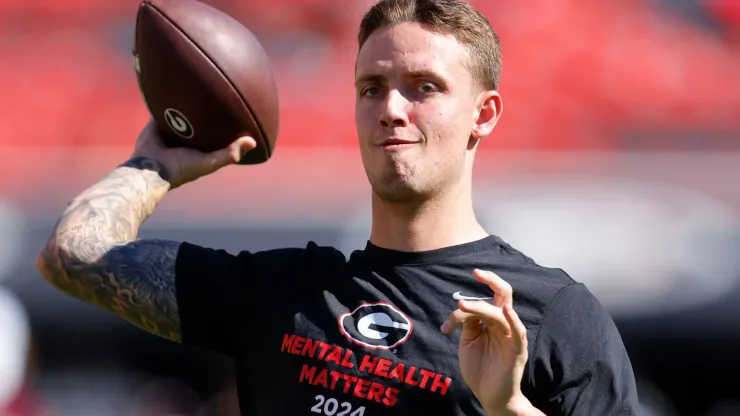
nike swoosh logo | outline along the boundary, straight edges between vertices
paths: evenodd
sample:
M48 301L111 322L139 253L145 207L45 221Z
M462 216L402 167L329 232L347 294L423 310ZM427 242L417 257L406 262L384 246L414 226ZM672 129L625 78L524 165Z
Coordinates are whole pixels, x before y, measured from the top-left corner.
M461 291L460 291L453 293L452 297L456 300L491 300L494 298L492 297L472 297L461 295Z

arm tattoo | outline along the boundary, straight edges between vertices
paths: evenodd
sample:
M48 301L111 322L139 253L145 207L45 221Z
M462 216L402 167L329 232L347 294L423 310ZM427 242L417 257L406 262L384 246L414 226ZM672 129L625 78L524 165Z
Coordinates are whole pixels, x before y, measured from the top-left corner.
M69 204L57 223L51 238L39 255L38 266L45 278L65 293L114 313L134 324L156 334L176 341L180 341L180 324L175 292L175 262L180 243L161 240L137 240L138 229L165 195L170 187L168 172L159 162L144 158L135 158L118 167L103 179L82 193Z

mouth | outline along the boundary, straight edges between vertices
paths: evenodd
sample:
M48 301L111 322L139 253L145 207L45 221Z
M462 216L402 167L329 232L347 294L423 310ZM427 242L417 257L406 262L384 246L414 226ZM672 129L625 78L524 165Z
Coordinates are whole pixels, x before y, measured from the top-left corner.
M377 145L386 151L399 151L410 147L414 145L419 143L419 141L415 140L396 138L391 138L384 140Z

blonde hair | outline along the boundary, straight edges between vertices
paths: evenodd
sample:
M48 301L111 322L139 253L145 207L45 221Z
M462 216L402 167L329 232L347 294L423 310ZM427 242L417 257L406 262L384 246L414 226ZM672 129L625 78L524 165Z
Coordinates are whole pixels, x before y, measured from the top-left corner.
M381 0L365 14L361 22L358 37L359 50L371 34L379 29L406 22L417 23L433 32L452 36L467 49L468 60L466 64L481 88L488 90L498 90L502 65L502 57L500 41L486 17L468 4L460 0Z

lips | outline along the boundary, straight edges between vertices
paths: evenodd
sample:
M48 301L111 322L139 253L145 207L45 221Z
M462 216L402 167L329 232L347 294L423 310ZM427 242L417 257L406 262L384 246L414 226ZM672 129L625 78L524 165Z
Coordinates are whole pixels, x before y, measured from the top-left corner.
M402 145L415 144L420 142L417 140L398 138L389 138L380 142L377 146L386 147L384 146Z

